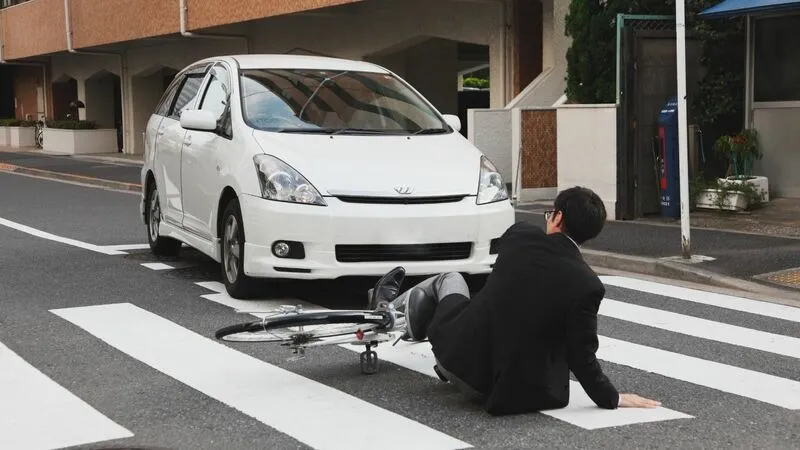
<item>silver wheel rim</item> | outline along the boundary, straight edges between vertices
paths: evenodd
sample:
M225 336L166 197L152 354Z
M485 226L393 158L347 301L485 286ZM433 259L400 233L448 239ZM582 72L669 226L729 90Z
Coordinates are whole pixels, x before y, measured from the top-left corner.
M240 257L240 250L241 250L239 234L239 225L236 217L232 215L226 220L223 239L223 248L224 266L227 279L231 283L235 283L238 276L238 264Z
M156 241L159 235L160 213L160 206L158 198L157 190L154 189L152 192L150 201L149 216L148 225L150 237L152 241Z

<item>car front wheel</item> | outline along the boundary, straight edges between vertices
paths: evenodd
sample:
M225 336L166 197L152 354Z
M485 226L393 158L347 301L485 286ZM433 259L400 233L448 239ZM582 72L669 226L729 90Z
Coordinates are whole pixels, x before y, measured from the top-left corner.
M232 199L223 212L221 232L221 260L222 274L228 294L235 298L246 298L252 295L254 287L254 280L244 274L244 248L245 240L244 227L239 203L237 199Z

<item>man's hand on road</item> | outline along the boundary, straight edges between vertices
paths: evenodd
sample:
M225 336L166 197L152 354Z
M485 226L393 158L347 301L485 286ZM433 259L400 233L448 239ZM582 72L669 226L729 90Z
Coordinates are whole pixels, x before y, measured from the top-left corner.
M662 404L660 402L641 397L635 394L620 394L619 403L618 407L643 408L654 408L659 406Z

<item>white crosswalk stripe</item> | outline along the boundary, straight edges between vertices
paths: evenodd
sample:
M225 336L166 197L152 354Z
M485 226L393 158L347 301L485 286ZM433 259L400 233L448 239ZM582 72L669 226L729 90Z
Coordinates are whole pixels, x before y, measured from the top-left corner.
M35 449L58 448L129 437L134 434L108 418L34 367L2 343L0 343L0 412L0 449ZM42 432L43 423L46 427L46 432Z
M349 448L380 439L382 448L469 448L476 444L450 431L440 430L317 381L276 366L241 352L234 343L223 344L130 303L56 309L51 312L132 358L220 402L262 422L266 426L314 448L329 449ZM605 335L601 328L598 359L646 374L655 374L682 383L785 409L800 410L800 381L769 374L769 368L744 368ZM686 339L759 351L772 356L800 360L800 338L607 298L602 302L599 315L681 336ZM0 368L16 367L13 377L18 386L28 386L27 409L32 411L46 399L55 398L62 402L55 409L70 417L66 423L81 421L82 426L64 427L73 433L39 435L39 441L26 446L21 433L4 433L0 427L0 448L54 448L133 436L124 423L119 425L84 403L42 375L22 375L22 360L5 357ZM540 413L579 429L594 430L656 422L669 423L697 420L698 411L680 411L670 408L668 398L661 408L604 410L595 406L578 383L571 380L569 407ZM605 277L603 281L618 288L659 294L688 304L695 303L797 323L797 308L671 286L622 277ZM241 313L242 321L284 304L301 305L309 309L326 309L321 306L295 299L239 300L230 297L219 281L195 282L209 291L201 298ZM429 343L400 342L395 345L380 345L376 350L381 360L436 379L434 357ZM15 428L28 430L24 439L30 439L30 429L37 426L34 418L21 414ZM168 271L177 267L158 263L139 263L150 270ZM345 344L330 347L331 351L341 348L356 353L363 351L362 347ZM0 382L0 394L14 390L13 383ZM385 429L392 429L392 440L383 440ZM13 354L0 344L3 355ZM28 384L19 381L27 376Z

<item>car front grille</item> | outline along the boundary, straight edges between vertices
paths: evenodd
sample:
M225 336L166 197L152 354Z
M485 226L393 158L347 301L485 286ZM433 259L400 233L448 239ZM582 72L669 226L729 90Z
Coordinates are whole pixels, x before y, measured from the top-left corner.
M390 261L405 262L459 260L469 258L472 248L472 243L468 242L453 243L417 244L397 245L337 245L335 249L337 261L346 263L367 262L385 262Z
M365 196L347 196L342 195L336 196L340 201L348 203L373 204L401 204L405 205L418 204L430 204L455 203L464 199L467 195L432 196L408 197L397 197Z

